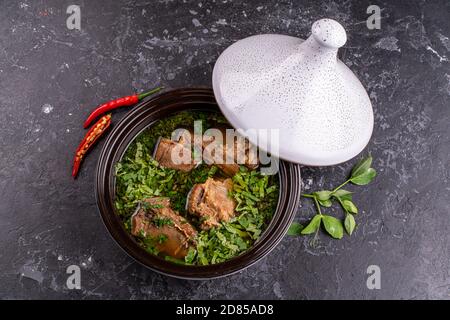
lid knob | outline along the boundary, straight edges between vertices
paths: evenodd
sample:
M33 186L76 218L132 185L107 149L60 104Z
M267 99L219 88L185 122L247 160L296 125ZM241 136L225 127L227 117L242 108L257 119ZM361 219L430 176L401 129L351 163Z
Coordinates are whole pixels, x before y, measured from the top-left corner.
M322 45L330 48L337 49L341 47L346 43L347 39L346 31L340 23L332 19L322 19L315 22L312 26L312 34L315 40Z

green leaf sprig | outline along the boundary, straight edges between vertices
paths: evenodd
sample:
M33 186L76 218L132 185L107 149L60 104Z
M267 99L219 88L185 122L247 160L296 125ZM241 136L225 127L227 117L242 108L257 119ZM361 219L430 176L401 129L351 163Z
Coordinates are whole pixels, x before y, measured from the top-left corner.
M305 227L295 221L288 230L288 235L304 235L317 233L322 224L327 233L336 239L341 239L344 234L344 229L351 236L356 226L354 215L358 213L358 209L352 198L352 192L342 189L346 184L351 183L357 185L367 185L376 177L376 171L371 166L373 158L370 156L359 162L354 166L348 179L333 190L323 190L314 192L310 194L302 194L303 197L310 198L314 201L317 213ZM330 208L333 204L333 202L337 202L342 208L345 214L345 218L343 222L335 217L328 215L322 213L321 207Z

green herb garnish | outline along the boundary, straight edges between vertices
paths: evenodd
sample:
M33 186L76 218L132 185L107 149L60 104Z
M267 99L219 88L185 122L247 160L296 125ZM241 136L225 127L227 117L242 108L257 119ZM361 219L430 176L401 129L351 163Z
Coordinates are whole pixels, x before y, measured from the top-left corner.
M147 212L151 212L153 208L154 209L160 209L165 207L161 204L151 204L147 202L143 202L142 204L141 202L141 207Z
M296 236L301 234L301 232L304 228L304 226L297 222L293 222L290 226L288 230L287 234L291 236Z
M352 170L349 178L343 183L334 189L317 191L310 194L302 194L303 197L310 198L314 201L317 212L310 222L302 229L294 223L291 226L288 233L290 235L297 235L301 234L305 235L314 233L317 235L321 223L328 234L337 239L342 239L344 232L344 227L348 235L352 234L356 226L354 215L358 213L358 209L352 199L352 192L342 189L346 184L351 183L358 185L366 185L372 181L376 175L375 169L371 168L372 161L372 157L370 156L357 163ZM327 208L332 206L333 202L337 202L342 208L345 214L344 222L332 216L322 214L321 206Z
M164 217L154 217L152 220L152 222L155 226L159 228L167 225L168 226L172 226L174 225L174 221L173 223L172 219Z
M168 240L168 236L164 234L161 234L157 236L156 240L159 244L163 244L164 243Z
M169 261L176 264L180 264L182 265L189 264L184 261L170 256L166 256L163 258L167 261Z
M157 255L159 254L159 250L155 247L155 240L153 237L149 236L148 236L141 230L140 234L138 238L138 239L142 245L146 250L148 252L152 254Z
M142 200L153 196L169 197L172 207L198 228L202 221L187 214L185 209L187 194L196 183L204 183L209 177L216 177L221 175L221 171L215 166L201 165L189 172L184 172L160 167L156 161L151 157L157 139L161 136L169 138L172 132L179 126L193 127L195 119L203 122L203 130L218 123L227 123L221 115L197 112L182 112L171 117L161 120L139 135L126 151L122 159L116 166L116 196L115 205L118 213L128 231L130 230L130 218L139 203L145 208ZM199 232L196 240L197 246L191 249L183 261L167 257L165 259L178 263L197 265L207 265L225 261L240 254L252 246L261 235L269 223L275 210L278 200L278 176L266 176L256 171L249 171L243 166L239 173L233 177L234 187L229 196L234 198L237 203L237 216L228 222L209 230L203 230ZM154 238L141 236L138 241L147 251L153 254L160 254L154 245L168 240L158 237ZM173 224L172 220L158 217L153 219L152 223L159 227ZM147 209L159 208L158 205L148 205Z

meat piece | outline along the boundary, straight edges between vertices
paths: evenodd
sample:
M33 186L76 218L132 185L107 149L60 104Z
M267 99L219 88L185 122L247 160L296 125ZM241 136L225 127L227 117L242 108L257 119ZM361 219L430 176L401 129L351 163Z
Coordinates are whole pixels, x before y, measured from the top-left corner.
M204 151L203 156L206 163L210 164L214 164L228 176L234 176L239 170L240 165L244 165L248 168L252 170L257 168L259 164L256 149L246 138L234 135L227 137L226 132L226 128L222 127L216 129L219 131L205 137L204 136L203 145ZM220 132L220 135L214 134ZM221 135L222 139L218 139Z
M174 138L173 141L175 141L189 148L193 146L194 142L194 133L190 128L184 127L179 127L175 130L174 134Z
M192 132L188 130L180 128L174 140L160 137L157 142L154 151L153 158L163 167L189 172L198 165L193 159L192 150L194 136Z
M134 236L143 236L151 241L152 245L160 252L178 259L182 259L187 255L189 250L194 243L197 232L189 222L170 208L170 202L169 198L162 198L154 197L145 199L135 214L133 214L131 222L131 231Z
M217 226L223 221L225 222L230 220L234 216L234 212L236 205L234 199L229 196L233 186L231 178L221 181L210 178L208 178L206 182L202 184L196 184L192 189L187 200L187 208L190 213L199 217L201 222L200 229L207 230L212 227Z
M217 167L226 175L231 177L238 173L240 168L241 167L237 164L233 163L229 164L216 164Z

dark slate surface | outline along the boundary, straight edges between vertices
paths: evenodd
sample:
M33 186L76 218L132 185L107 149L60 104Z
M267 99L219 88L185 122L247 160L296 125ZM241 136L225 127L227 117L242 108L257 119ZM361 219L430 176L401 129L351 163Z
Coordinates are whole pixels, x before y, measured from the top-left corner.
M81 31L66 29L66 8L72 1L5 1L1 2L0 21L0 298L122 298L126 299L219 298L309 298L417 299L422 298L450 299L449 239L450 45L450 5L448 1L376 1L382 10L381 30L368 30L365 23L368 1L201 1L78 1L82 13ZM349 40L341 54L343 59L357 74L369 92L374 106L376 123L373 137L365 153L372 152L379 175L371 186L358 188L356 198L361 209L355 234L338 242L321 233L317 246L310 245L311 238L286 238L266 259L240 274L213 281L191 282L168 278L147 270L128 257L110 238L97 211L93 190L94 169L100 148L96 148L85 162L78 180L73 181L70 176L73 152L84 132L81 126L89 110L97 104L110 98L162 84L169 88L210 84L213 65L221 51L238 39L257 33L278 33L307 37L313 21L324 16L338 19L349 31ZM305 189L330 188L344 179L355 160L332 168L303 168ZM65 269L73 263L82 268L82 290L67 290ZM381 267L381 290L367 290L366 285L366 268L373 264ZM314 213L309 202L300 207L297 219L303 222ZM116 113L113 118L119 119L124 113Z

